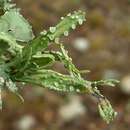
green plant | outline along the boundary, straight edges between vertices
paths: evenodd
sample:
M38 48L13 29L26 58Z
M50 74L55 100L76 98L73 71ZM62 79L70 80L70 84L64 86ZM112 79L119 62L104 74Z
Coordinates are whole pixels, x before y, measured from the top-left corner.
M68 36L70 31L75 29L78 25L82 25L85 20L85 13L81 11L74 12L73 14L69 14L65 17L62 17L60 22L54 27L50 27L48 31L44 30L38 36L34 36L31 26L29 24L20 13L18 9L11 2L11 0L0 0L0 59L0 107L2 110L2 103L1 92L3 88L7 88L12 92L16 94L23 100L18 92L18 88L16 84L19 82L28 84L38 85L54 90L63 92L67 92L86 93L95 96L98 100L98 106L99 112L102 118L108 123L113 120L116 115L116 113L113 109L110 103L100 92L97 87L106 85L113 86L119 81L113 79L97 81L90 81L84 80L81 76L81 71L78 70L72 62L72 59L68 56L68 52L64 48L64 47L60 42L60 37L64 36ZM48 69L56 60L63 63L65 68L67 69L70 74L68 75L61 74L52 70ZM55 44L59 47L61 51L46 51L47 47L52 43Z

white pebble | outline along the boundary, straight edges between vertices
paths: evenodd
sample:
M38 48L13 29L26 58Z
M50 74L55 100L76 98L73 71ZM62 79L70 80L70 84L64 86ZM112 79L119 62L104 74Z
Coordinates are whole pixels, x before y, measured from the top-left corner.
M126 94L130 94L130 75L126 75L128 76L123 77L121 81L121 90Z
M88 40L85 38L79 38L75 39L73 43L73 47L77 50L81 52L85 52L88 48L89 49L90 44Z
M36 121L34 117L30 115L26 115L22 117L20 118L22 119L18 120L17 124L17 128L20 130L29 130L30 129L35 125Z
M61 20L65 19L63 18L65 17L61 17Z
M85 114L86 110L85 106L83 106L83 104L81 102L80 97L76 96L71 96L70 99L69 103L63 106L62 105L59 111L59 113L63 121L70 121L79 116L81 116Z

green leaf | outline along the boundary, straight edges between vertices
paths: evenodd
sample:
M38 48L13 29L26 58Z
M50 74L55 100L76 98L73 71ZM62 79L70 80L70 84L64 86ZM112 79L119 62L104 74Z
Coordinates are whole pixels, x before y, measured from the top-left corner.
M9 24L4 20L0 19L0 32L7 32L7 31L9 28Z
M37 53L39 54L33 56L31 60L31 64L32 63L38 67L39 68L44 68L51 65L55 60L55 57L53 55L49 54L41 54Z
M0 0L0 9L4 7L4 0Z
M55 26L57 27L50 27L50 28L47 32L46 30L42 32L41 31L41 35L37 37L28 44L29 45L25 47L24 50L26 50L25 52L29 49L27 48L32 48L32 55L36 54L39 51L41 51L45 49L49 45L50 41L56 42L60 41L58 39L63 35L64 35L68 34L70 30L72 30L76 28L76 26L80 24L80 26L83 22L84 20L85 22L85 13L81 11L77 11L79 12L75 12L71 15L72 14L69 14L63 19L62 20L58 25Z
M15 7L16 4L12 4L11 1L13 0L0 0L0 9L3 9L4 11L12 9L14 7Z
M117 112L114 111L109 101L105 98L106 99L101 99L98 106L100 116L104 119L103 120L107 122L107 123L111 123L109 122L113 121L113 119L117 116Z
M55 58L53 55L49 54L45 54L37 53L36 55L32 56L32 50L29 51L28 49L28 55L26 55L23 57L23 61L19 62L16 67L19 71L19 72L23 73L27 71L25 70L31 69L29 70L34 69L32 70L37 69L49 67L53 62L54 64Z
M97 87L102 86L109 86L113 87L117 85L116 84L120 83L119 82L118 80L112 79L109 79L105 80L93 81L92 84L94 86L99 86Z
M65 47L62 47L63 51L62 52L56 51L44 51L45 54L50 54L54 56L55 57L55 61L58 61L63 63L65 67L72 76L75 76L81 78L80 74L83 73L81 74L91 72L88 70L78 70L74 64L72 63L72 59L68 56L68 52L63 48ZM61 46L63 46L62 44Z
M61 52L57 51L58 52L53 51L47 52L47 51L44 53L48 53L49 55L49 53L53 55L55 58L55 60L63 63L66 69L67 69L71 76L78 77L76 78L81 78L80 72L72 62L72 60L68 55L68 51L65 50L63 45L61 43L60 46Z
M32 56L32 48L29 48L26 53L25 52L23 56L23 52L21 56L18 56L15 58L15 61L19 63L16 64L15 62L15 68L16 68L18 72L24 72L26 68L27 69L30 69L27 67L31 64L30 63ZM20 59L18 58L20 57Z
M38 53L38 52L42 51L47 48L49 43L49 39L46 37L43 38L42 36L38 36L38 37L34 39L30 42L28 42L30 43L26 45L23 49L23 55L28 55L28 49L29 51L31 47L32 50L32 56Z
M1 18L2 21L1 24L2 25L2 24L7 27L4 27L4 30L2 26L1 27L0 25L0 31L2 30L7 33L8 33L14 37L15 39L16 37L16 40L24 42L28 42L28 41L33 39L34 37L32 30L32 28L29 24L19 12L17 9L13 9L11 10L10 10L6 12L5 13ZM8 23L8 27L7 25Z
M80 80L75 78L68 75L64 75L51 70L47 70L43 69L42 70L32 71L27 73L27 71L23 77L20 77L16 76L16 80L19 81L20 81L33 84L39 85L50 89L59 91L64 92L85 92L90 94L92 92L91 87L91 82L83 80Z
M18 51L20 54L22 50L22 46L21 46L17 44L15 39L11 36L5 33L1 32L0 33L0 51L1 53L5 53L6 51L11 53L12 55L16 55Z
M72 14L69 13L64 19L62 16L61 20L62 18L62 21L54 27L50 27L49 31L46 33L48 34L43 33L43 35L44 37L44 34L47 35L50 40L51 41L55 41L55 42L59 41L57 39L61 37L62 35L67 36L69 35L70 30L74 30L77 26L78 25L82 25L85 20L85 12L79 11L76 12L76 11Z
M66 69L67 67L68 72L69 70L70 75L74 77L81 78L80 72L72 62L72 60L68 55L68 51L65 50L63 45L61 44L60 43L61 55L59 55L59 57L62 63L63 62Z

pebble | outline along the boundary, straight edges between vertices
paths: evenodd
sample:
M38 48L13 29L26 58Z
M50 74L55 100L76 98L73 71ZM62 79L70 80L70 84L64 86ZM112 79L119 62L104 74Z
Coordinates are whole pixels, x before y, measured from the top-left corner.
M89 41L85 38L79 37L80 38L76 38L73 43L73 46L77 51L84 52L89 49L90 45Z
M69 102L63 106L61 106L59 110L59 114L62 120L66 122L67 120L67 122L72 120L76 118L85 114L86 113L86 109L84 105L83 105L79 96L70 96L69 98Z
M121 88L122 92L124 92L126 94L130 94L130 75L127 75L123 77L121 81Z
M32 128L34 127L32 126L34 126L36 122L35 118L31 115L25 115L19 119L16 124L17 128L20 130L28 130Z

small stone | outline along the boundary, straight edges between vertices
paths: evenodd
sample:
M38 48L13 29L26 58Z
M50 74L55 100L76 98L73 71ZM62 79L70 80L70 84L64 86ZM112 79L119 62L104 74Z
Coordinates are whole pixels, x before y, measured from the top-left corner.
M26 83L25 82L21 82L22 85L26 85Z
M88 40L85 38L81 37L80 39L80 37L76 39L75 40L73 43L73 47L77 50L81 52L84 52L89 49L90 44Z
M79 117L80 116L84 115L86 111L86 109L84 105L82 103L80 97L76 96L70 96L68 104L67 104L63 106L61 106L60 110L59 108L59 113L61 117L62 120L65 121L70 121L74 119Z
M63 18L65 17L61 17L61 20L65 19Z
M21 117L21 119L16 122L16 125L19 130L27 130L32 129L36 122L35 118L33 116L29 115L24 115L26 116Z
M76 89L76 92L80 92L80 89Z
M130 94L130 75L126 75L128 76L123 77L121 81L121 90L126 94Z
M71 16L71 13L70 13L66 16Z

